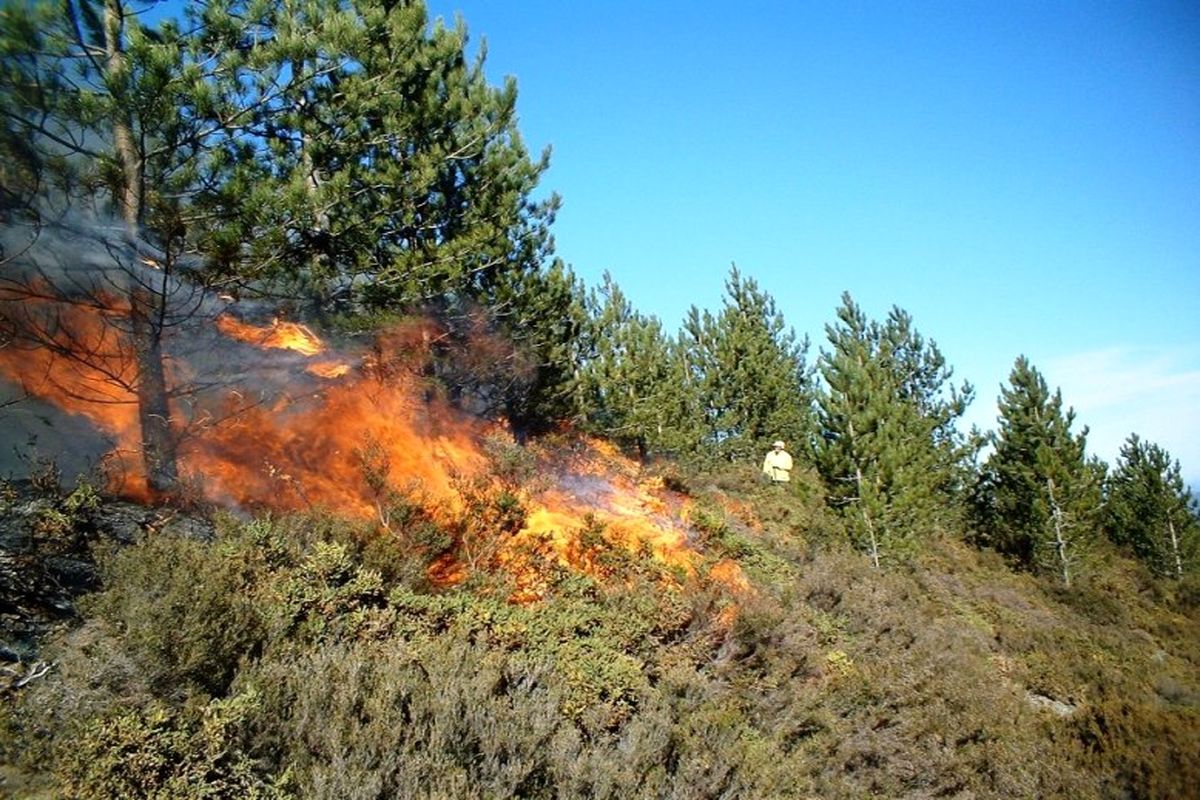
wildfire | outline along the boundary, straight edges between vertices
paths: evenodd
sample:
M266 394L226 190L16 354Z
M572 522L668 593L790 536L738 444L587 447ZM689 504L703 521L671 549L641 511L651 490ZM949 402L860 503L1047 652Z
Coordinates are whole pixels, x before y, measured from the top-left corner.
M305 370L311 374L328 379L334 379L343 377L349 373L351 367L348 363L334 362L320 362L309 365Z
M404 360L420 363L425 354L410 352L435 338L425 322L381 336L369 358L339 359L308 327L276 320L266 327L254 327L227 314L217 318L216 329L227 339L212 346L237 380L172 407L180 475L210 500L234 507L290 510L319 507L388 525L388 508L398 495L418 500L432 516L468 537L471 486L496 487L485 442L504 439L501 427L466 415L440 400L417 368L403 369ZM520 528L468 553L466 541L431 567L430 578L452 584L482 564L480 552L491 553L488 563L505 567L516 575L519 600L534 600L543 593L545 578L527 556L531 553L571 569L604 574L599 545L649 555L682 575L696 574L699 558L689 545L684 503L656 482L639 479L639 468L606 443L574 439L568 448L532 447L536 475L513 489L522 507ZM110 488L142 499L147 484L137 456L141 451L136 374L130 375L129 349L94 310L73 309L73 340L86 341L90 355L106 354L109 361L67 358L46 348L0 350L0 373L69 413L82 414L114 441L113 458L129 468ZM280 349L298 353L305 361L252 362L247 354ZM734 563L712 569L712 579L736 589L744 580ZM169 383L192 377L185 359L166 360Z
M317 336L304 325L274 319L269 326L262 328L244 323L229 315L222 315L215 321L220 331L231 338L259 347L289 350L308 356L318 355L326 350L325 346Z
M230 413L228 422L207 432L188 447L183 459L188 471L202 478L209 496L227 504L290 510L321 506L363 518L375 516L384 497L382 482L397 486L415 485L433 502L454 504L456 476L476 472L485 461L474 441L483 434L483 425L455 417L451 410L424 405L411 392L358 373L319 392L269 407L259 406Z
M124 344L108 323L109 315L90 308L62 306L46 300L23 297L16 300L0 292L0 297L6 304L19 303L20 317L8 313L4 317L14 325L27 323L35 326L39 334L36 339L15 339L0 348L0 374L30 395L46 399L66 414L85 418L96 428L107 433L116 444L113 452L140 453L140 435L135 394L136 370ZM126 311L113 301L116 316Z

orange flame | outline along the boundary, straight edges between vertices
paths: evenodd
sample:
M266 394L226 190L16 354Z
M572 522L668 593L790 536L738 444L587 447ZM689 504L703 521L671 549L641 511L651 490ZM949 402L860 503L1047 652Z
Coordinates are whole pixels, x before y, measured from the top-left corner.
M713 565L708 573L710 579L725 586L736 594L745 594L750 592L750 585L745 575L737 563L729 559L722 559Z
M237 386L185 422L183 408L172 407L173 424L179 435L179 472L209 500L231 506L288 510L321 506L349 516L382 521L396 490L421 500L437 520L450 524L465 513L464 485L474 479L491 480L484 440L502 433L499 428L451 408L418 374L426 354L419 348L437 337L425 321L380 337L373 355L353 367L349 361L327 358L308 365L281 365L292 377L285 392ZM494 562L515 572L520 600L533 600L543 595L546 581L520 554L534 551L567 568L602 575L605 569L582 537L590 530L612 547L651 554L657 562L682 574L694 575L700 559L689 545L682 499L669 494L660 482L640 480L640 467L603 442L584 440L558 452L535 448L540 488L528 485L517 488L525 514L520 530L497 545ZM141 446L136 394L105 370L40 347L26 352L0 348L0 372L67 412L82 415L115 441L114 453L130 470L112 489L144 498L146 481L137 461ZM329 349L305 326L277 321L262 329L225 315L217 319L218 330L231 339L260 348L286 349L311 357ZM130 350L97 312L67 307L63 317L94 354L108 352L118 365ZM461 551L453 551L431 567L430 578L442 584L462 580L470 569ZM733 588L740 585L733 566L712 569L710 578ZM181 381L185 365L167 362L169 381ZM100 390L107 392L108 402L95 402Z
M0 348L0 373L32 395L49 399L65 413L82 417L107 434L118 450L140 452L140 434L135 393L136 371L119 332L112 327L110 317L122 317L126 312L114 301L112 313L39 299L16 299L0 291L0 299L7 303L21 302L21 323L30 322L38 327L39 337L33 342L15 340Z
M309 365L305 370L311 374L328 379L334 379L343 377L349 373L351 367L348 363L334 362L320 362Z
M365 473L376 469L380 480L399 485L417 484L432 501L452 502L456 475L476 472L485 461L474 440L482 435L484 425L456 416L451 409L426 405L410 392L365 375L356 375L320 393L266 408L233 409L228 423L214 427L187 447L183 464L204 482L207 496L228 504L286 509L321 506L357 517L376 516L380 499L370 486Z
M306 326L296 323L273 320L270 326L260 328L240 321L229 315L223 315L216 320L217 328L230 338L260 347L290 350L309 356L318 355L326 350L324 343Z

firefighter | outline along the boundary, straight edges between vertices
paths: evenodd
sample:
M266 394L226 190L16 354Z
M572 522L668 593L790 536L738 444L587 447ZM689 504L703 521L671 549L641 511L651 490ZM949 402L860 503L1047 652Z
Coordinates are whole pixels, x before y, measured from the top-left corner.
M790 473L793 468L793 461L791 456L785 449L785 442L778 440L773 443L773 449L767 453L762 466L762 473L775 485L784 485L790 481Z

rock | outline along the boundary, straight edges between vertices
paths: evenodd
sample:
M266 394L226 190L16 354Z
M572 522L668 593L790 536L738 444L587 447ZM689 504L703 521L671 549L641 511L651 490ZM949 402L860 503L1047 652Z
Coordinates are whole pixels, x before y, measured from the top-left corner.
M152 518L152 510L147 507L120 501L110 501L102 505L96 514L95 525L101 535L123 544L132 544L140 540L145 533L148 521Z
M215 538L215 527L211 521L201 518L181 515L173 518L161 527L162 532L169 534L208 542Z
M1043 694L1032 692L1026 692L1027 700L1031 706L1036 709L1049 711L1057 716L1065 718L1071 716L1077 711L1078 707L1072 704L1061 701Z
M48 556L42 563L45 570L63 589L72 594L78 594L96 588L97 575L95 565L89 560L71 556Z

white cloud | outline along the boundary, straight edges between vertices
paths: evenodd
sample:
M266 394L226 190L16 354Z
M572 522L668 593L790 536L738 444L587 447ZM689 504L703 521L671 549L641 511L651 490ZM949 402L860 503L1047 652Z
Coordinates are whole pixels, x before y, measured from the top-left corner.
M1051 387L1061 388L1065 405L1076 409L1077 424L1090 427L1088 442L1090 451L1112 464L1129 434L1135 432L1144 439L1159 444L1180 460L1185 478L1193 483L1200 482L1200 353L1172 350L1163 351L1123 347L1074 354L1050 359L1044 366L1038 365Z
M1126 438L1132 433L1166 448L1181 464L1183 476L1192 486L1200 486L1200 352L1180 349L1166 350L1118 347L1044 359L1032 357L1032 364L1042 373L1051 389L1061 388L1064 404L1076 411L1075 432L1087 425L1089 451L1113 465ZM975 424L985 430L996 428L996 392L980 392L964 419L965 427Z

